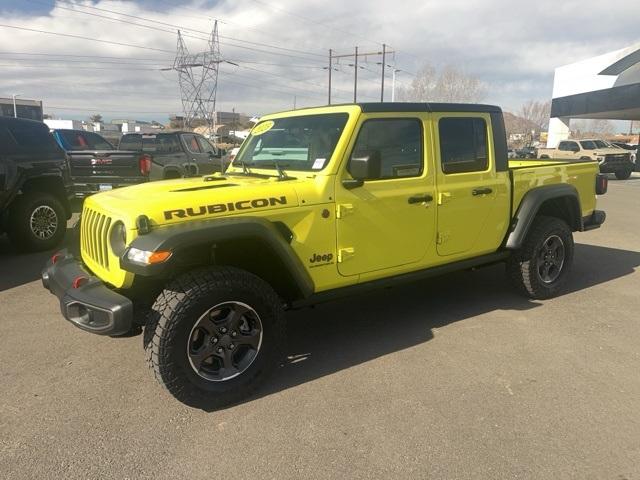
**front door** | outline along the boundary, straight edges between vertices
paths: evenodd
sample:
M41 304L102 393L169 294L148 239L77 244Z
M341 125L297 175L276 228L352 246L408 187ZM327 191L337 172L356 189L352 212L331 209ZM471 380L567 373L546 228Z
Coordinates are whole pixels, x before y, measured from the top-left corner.
M495 242L485 237L496 238L496 233L492 231L487 232L494 216L492 212L496 204L496 199L499 194L502 208L506 196L504 191L506 180L503 175L498 178L494 165L493 150L490 146L490 118L488 114L472 114L443 113L434 115L437 144L437 202L438 216L437 251L440 256L478 254L489 244L496 249ZM507 211L503 212L501 207L499 214L508 215Z
M350 178L348 169L338 176L336 188L338 266L339 274L347 276L356 275L413 263L420 261L434 240L435 213L434 196L434 178L431 166L426 160L428 124L424 122L428 115L415 114L389 115L390 114L364 115L359 121L357 137L351 140L349 159L366 155L380 155L380 169L361 186L349 189L343 186L342 180Z

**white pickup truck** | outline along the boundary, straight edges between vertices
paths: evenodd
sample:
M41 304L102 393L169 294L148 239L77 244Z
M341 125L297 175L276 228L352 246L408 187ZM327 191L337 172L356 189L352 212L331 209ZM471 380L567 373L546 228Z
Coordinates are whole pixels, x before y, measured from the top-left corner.
M615 146L605 141L597 139L584 139L580 140L566 140L559 143L557 148L538 148L538 158L543 159L556 159L597 160L599 164L601 173L614 173L618 179L623 180L628 179L634 170L634 165L629 151Z

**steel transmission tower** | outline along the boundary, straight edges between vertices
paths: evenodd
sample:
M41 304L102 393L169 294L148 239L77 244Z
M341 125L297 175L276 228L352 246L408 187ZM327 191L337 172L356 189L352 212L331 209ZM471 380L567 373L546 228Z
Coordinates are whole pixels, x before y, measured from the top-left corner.
M218 70L221 62L218 35L218 25L216 19L208 44L208 50L200 53L190 54L180 31L178 31L177 52L173 67L178 73L178 77L184 116L185 126L191 127L195 119L205 120L210 138L214 138L216 119L216 99L218 75Z

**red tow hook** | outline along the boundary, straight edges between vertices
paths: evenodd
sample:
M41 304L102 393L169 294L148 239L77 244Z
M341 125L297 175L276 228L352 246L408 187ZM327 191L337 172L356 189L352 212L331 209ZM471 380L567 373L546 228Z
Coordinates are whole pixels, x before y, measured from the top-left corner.
M76 289L81 287L83 285L89 281L88 277L82 276L78 276L73 280L72 284L72 288Z
M63 257L63 254L60 252L56 252L51 258L51 262L52 264L56 264L59 259Z

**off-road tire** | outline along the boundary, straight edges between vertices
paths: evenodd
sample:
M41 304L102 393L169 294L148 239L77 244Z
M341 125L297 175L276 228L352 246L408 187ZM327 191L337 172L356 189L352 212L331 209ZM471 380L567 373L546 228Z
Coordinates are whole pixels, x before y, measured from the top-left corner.
M50 250L59 245L65 236L66 228L66 211L61 202L54 196L45 192L30 192L17 197L10 207L9 220L9 229L8 234L14 246L21 251L32 252ZM44 238L38 237L31 228L31 216L39 209L55 212L56 226L53 234Z
M240 401L250 396L279 364L284 354L286 339L286 324L281 300L274 290L264 281L251 273L232 267L211 267L192 271L179 276L167 284L154 303L148 316L143 339L148 365L158 382L163 386L178 400L189 405L210 409L220 408ZM259 316L262 327L262 342L257 355L248 368L236 377L221 381L210 381L198 375L190 363L187 346L192 329L200 317L209 309L219 304L232 301L244 303L252 308Z
M619 170L615 172L615 175L618 180L626 180L630 177L633 170L634 169L627 169L625 170Z
M507 271L515 287L526 296L535 299L544 299L551 298L559 294L565 283L573 261L574 245L572 231L564 221L554 217L538 216L534 221L521 248L512 255L507 262ZM545 283L538 273L539 261L539 254L544 246L544 242L552 236L558 236L562 241L564 248L564 261L557 278L550 283Z

